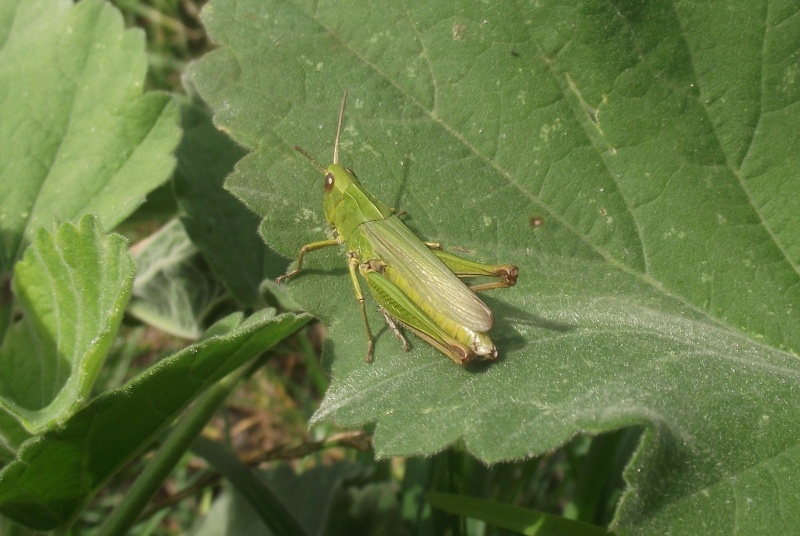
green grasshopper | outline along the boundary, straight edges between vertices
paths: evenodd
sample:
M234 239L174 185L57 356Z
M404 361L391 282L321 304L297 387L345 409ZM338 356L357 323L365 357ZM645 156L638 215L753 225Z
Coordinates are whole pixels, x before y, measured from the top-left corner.
M333 238L306 244L299 251L295 268L278 278L278 283L299 274L306 253L328 247L345 245L350 277L365 325L368 344L366 362L373 361L374 342L367 317L364 296L358 276L359 272L383 314L390 329L401 342L404 350L408 350L408 343L397 327L398 323L410 330L458 364L464 365L475 359L494 360L498 355L497 349L487 333L493 324L493 313L474 292L516 285L519 269L512 265L489 265L461 258L441 250L439 244L421 242L391 209L365 190L352 170L339 164L339 144L347 95L345 90L341 101L332 164L325 168L301 147L294 147L324 173L324 193L323 204L326 219L333 229ZM478 276L497 277L498 281L468 287L459 278Z

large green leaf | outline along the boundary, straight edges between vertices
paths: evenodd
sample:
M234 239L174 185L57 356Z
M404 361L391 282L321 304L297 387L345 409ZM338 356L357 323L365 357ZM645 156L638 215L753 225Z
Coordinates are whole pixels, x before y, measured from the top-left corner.
M142 93L147 63L141 30L124 30L121 16L111 4L98 0L85 0L75 4L70 0L6 0L0 7L0 140L0 174L3 178L3 193L0 197L0 274L8 274L38 227L57 221L73 220L87 213L97 213L102 226L108 230L120 222L142 203L146 194L168 178L175 163L171 155L179 139L176 108L167 94Z
M203 19L220 47L194 68L194 82L216 113L216 124L254 152L238 165L228 187L265 218L263 231L272 248L293 257L302 244L324 238L328 230L321 213L322 175L290 149L296 142L327 163L331 158L337 106L344 88L351 89L340 157L378 198L407 213L406 222L423 236L480 260L517 263L522 274L516 288L485 294L497 318L493 333L503 358L491 366L467 370L458 367L420 341L405 355L371 304L371 324L378 333L375 364L363 364L367 344L341 253L315 252L289 288L299 303L331 324L325 352L334 379L314 422L330 417L347 426L376 420L375 445L379 455L432 453L461 437L472 453L489 462L543 453L581 432L595 433L640 424L648 429L626 476L632 488L624 496L614 527L622 532L705 533L781 532L800 523L799 511L780 507L800 494L797 412L800 405L800 280L799 273L800 170L800 5L738 0L715 2L555 2L467 4L417 1L396 4L211 0Z
M116 471L150 445L157 433L169 425L190 402L210 386L306 324L311 318L307 315L284 314L276 317L272 310L263 310L244 320L239 314L226 317L208 330L203 340L159 362L121 388L102 394L73 416L61 427L26 442L19 451L18 458L0 471L0 512L20 523L43 531L62 526L73 518L93 495Z

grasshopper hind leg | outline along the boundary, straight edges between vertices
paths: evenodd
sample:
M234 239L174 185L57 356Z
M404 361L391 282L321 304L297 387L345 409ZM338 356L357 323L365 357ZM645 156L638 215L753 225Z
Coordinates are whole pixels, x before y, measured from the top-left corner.
M491 265L463 258L441 250L438 243L426 243L433 253L452 271L460 278L481 277L488 277L497 278L497 281L470 286L471 291L476 292L500 288L507 288L516 285L519 273L518 267L511 265Z

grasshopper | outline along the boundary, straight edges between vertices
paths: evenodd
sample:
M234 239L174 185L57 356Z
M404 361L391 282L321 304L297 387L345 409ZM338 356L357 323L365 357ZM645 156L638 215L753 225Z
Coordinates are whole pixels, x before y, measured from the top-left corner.
M345 90L341 101L332 164L325 167L299 146L294 147L324 173L324 190L323 205L326 220L333 230L332 238L306 244L300 249L294 269L278 278L278 282L292 278L301 271L304 257L308 252L345 244L349 274L365 326L368 344L366 362L373 362L374 341L367 317L364 295L358 275L362 277L384 316L391 331L401 341L404 351L410 347L396 324L404 326L458 364L464 365L476 359L493 360L498 356L497 349L487 333L493 324L493 314L474 292L516 285L519 269L512 265L489 265L465 259L443 251L438 243L423 242L403 223L394 210L378 200L362 186L353 170L339 164L339 144L347 95ZM492 276L496 281L467 287L460 277Z

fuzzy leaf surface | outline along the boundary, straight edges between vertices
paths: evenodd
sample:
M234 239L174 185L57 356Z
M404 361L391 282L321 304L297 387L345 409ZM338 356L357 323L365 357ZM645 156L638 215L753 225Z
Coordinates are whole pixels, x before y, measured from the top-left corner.
M376 197L407 214L405 222L422 237L476 260L518 264L521 273L518 286L484 295L497 320L492 335L503 357L488 367L459 368L417 338L405 355L370 301L370 322L377 334L376 363L365 366L366 341L343 254L333 248L308 255L303 273L287 285L296 301L331 325L325 352L334 379L313 421L332 419L347 426L376 421L375 444L379 456L430 454L461 438L472 453L488 462L521 458L553 449L575 435L643 424L647 430L626 475L631 487L622 499L614 528L623 533L782 533L800 524L800 510L781 507L800 496L800 434L796 418L800 404L800 203L800 137L792 135L800 125L800 9L796 3L735 0L706 4L694 2L531 2L479 4L416 1L391 4L279 1L210 1L203 19L219 48L194 67L194 82L215 113L216 124L253 152L239 163L227 187L265 218L261 231L272 248L292 258L303 244L324 239L329 231L322 212L322 174L291 149L298 143L325 165L331 161L338 103L344 88L351 90L339 155Z

